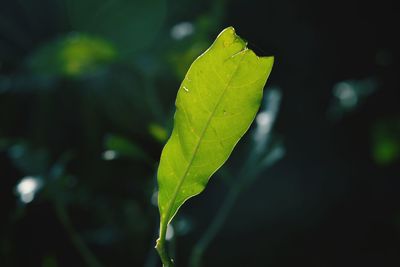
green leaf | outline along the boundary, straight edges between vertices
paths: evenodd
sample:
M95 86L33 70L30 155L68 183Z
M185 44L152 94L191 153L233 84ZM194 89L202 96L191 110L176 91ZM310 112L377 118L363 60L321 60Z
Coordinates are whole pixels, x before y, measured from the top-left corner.
M76 77L90 73L99 69L102 67L115 61L118 55L116 49L111 43L104 39L84 34L74 33L63 36L42 46L31 55L28 60L28 65L33 72L42 74L61 75L72 77Z
M181 205L188 199L203 191L211 175L219 169L228 158L236 144L249 128L260 106L264 86L272 68L273 62L273 57L259 57L251 50L246 47L246 42L236 35L233 28L229 27L222 31L210 48L193 62L186 75L179 89L176 101L176 108L173 131L162 152L158 173L158 181L159 189L158 202L161 220L160 225L160 237L157 243L157 248L165 266L172 266L171 262L165 254L164 245L167 226L174 216Z
M124 0L103 1L93 0L67 0L66 4L71 27L76 31L95 35L106 39L114 44L122 58L126 59L131 56L137 55L141 51L149 47L155 40L159 32L163 28L167 12L167 0L140 1Z
M150 125L149 123L148 130L149 132L152 136L154 138L158 141L163 143L164 142L166 141L168 137L168 133L166 129L165 129L160 125L155 123L151 123Z
M400 138L399 140L400 132L400 120L397 118L388 118L382 119L374 123L372 130L372 154L373 158L378 165L385 166L395 163L396 161L400 159Z

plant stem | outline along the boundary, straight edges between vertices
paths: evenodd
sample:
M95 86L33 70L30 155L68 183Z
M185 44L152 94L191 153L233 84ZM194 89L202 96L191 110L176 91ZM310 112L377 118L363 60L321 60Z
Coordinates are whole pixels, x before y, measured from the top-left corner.
M156 247L155 247L159 255L163 265L163 267L174 267L174 264L172 260L168 256L165 244L165 234L161 234L160 233L160 238L158 239L156 243ZM162 233L163 231L167 232L165 231L167 230L162 230L166 227L162 227L161 232Z
M237 180L235 184L231 187L228 193L218 211L216 216L209 226L206 230L202 237L195 245L192 251L190 258L189 267L198 267L202 266L203 262L202 263L203 256L210 243L214 240L217 234L220 230L224 224L237 199L240 194L241 189L242 185L242 181Z
M73 227L70 219L63 205L54 200L54 207L58 218L68 234L72 243L78 251L84 260L87 266L94 267L103 267L103 266L92 252L87 246L84 242L80 236Z
M157 238L158 232L158 227L157 227L154 232L153 237L151 243L151 248L148 253L148 255L146 261L144 265L144 267L153 267L157 266L158 260L158 258L156 254L156 251L154 251L153 242L153 240Z
M209 226L200 240L195 245L191 253L189 265L191 267L198 267L202 266L202 262L203 256L210 243L214 240L217 234L222 228L242 191L255 182L259 175L259 174L262 169L254 167L254 163L259 156L252 154L244 165L235 182L230 189L221 206L218 211L216 216ZM282 158L283 155L281 151L273 150L264 160L265 167L269 167Z
M190 259L190 267L200 267L202 264L202 259L205 251L220 230L224 224L238 197L240 192L240 186L235 186L240 183L237 183L232 187L227 196L224 200L222 205L219 209L217 215L205 232L201 239L197 242L192 251Z

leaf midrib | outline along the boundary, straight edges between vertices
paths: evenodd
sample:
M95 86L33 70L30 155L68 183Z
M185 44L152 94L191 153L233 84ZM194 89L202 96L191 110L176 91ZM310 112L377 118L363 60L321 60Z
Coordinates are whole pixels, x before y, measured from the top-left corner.
M189 161L184 173L180 179L179 178L179 183L174 192L171 200L169 203L166 214L165 219L163 223L164 232L166 232L166 227L171 220L170 216L171 210L172 212L173 203L175 203L177 196L190 169L193 163L195 157L197 153L203 138L208 128L213 117L228 89L233 79L236 74L243 59L245 55L244 52L235 69L235 70L226 85L215 106L206 123L199 137L199 139L193 152L192 156ZM238 53L247 51L247 47L243 47L245 48ZM161 237L164 238L165 234Z

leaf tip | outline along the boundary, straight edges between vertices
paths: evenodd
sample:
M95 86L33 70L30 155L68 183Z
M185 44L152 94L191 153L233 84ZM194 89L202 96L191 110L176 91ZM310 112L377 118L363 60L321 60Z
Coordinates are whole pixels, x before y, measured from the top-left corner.
M237 35L235 30L233 26L230 26L221 31L221 33L217 36L216 41L217 42L221 43L224 48L230 47L233 45L238 46L240 50L245 49L243 48L247 47L247 42Z
M257 57L262 60L263 64L263 66L266 68L267 74L268 72L267 76L269 76L269 74L271 71L274 64L275 59L274 56L265 56L261 57Z
M228 31L234 34L236 33L235 28L232 26L230 26L226 28L221 32Z
M266 62L267 61L272 65L273 65L275 61L275 57L273 56L269 56L265 57L262 58L265 58Z

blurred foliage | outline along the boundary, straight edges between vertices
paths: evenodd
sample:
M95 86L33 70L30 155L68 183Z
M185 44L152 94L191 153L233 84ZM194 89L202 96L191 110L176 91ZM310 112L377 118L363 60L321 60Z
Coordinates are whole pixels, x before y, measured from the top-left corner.
M39 74L75 76L87 74L115 60L117 53L115 49L112 45L101 39L78 34L73 34L43 46L28 59L29 63L28 63L33 72Z
M311 4L288 0L264 1L218 1L160 0L145 1L127 0L98 1L90 0L3 0L0 10L0 267L29 266L91 266L94 258L106 266L158 266L154 244L158 226L155 174L163 142L171 131L176 93L190 63L204 51L222 28L232 25L262 50L254 49L259 55L277 55L277 63L271 77L271 84L282 87L283 101L276 127L283 137L273 132L267 135L267 128L252 127L225 168L220 170L202 199L183 210L174 227L180 262L186 261L195 240L210 225L224 199L216 196L229 195L233 183L258 179L252 190L238 201L231 215L241 219L225 225L204 259L207 266L258 266L261 258L267 266L290 266L296 264L338 266L346 262L353 265L398 266L399 226L394 227L394 218L398 218L399 189L398 72L397 9L387 0L372 3L343 0ZM274 158L279 158L286 151L284 163L267 170ZM264 114L258 121L268 121L269 117ZM249 172L255 165L258 173ZM335 120L326 120L326 113Z
M353 111L360 107L364 100L376 91L378 87L378 81L374 78L365 78L367 79L355 80L348 80L342 81L334 85L334 87L332 91L334 98L332 98L331 104L328 110L328 114L330 118L334 119L338 119L342 118L345 114Z
M166 130L161 126L160 125L155 123L152 123L148 126L149 132L155 139L161 143L163 143L167 140L168 136L168 134Z
M96 35L111 41L118 49L123 57L132 56L142 49L146 48L154 42L165 21L166 15L166 0L139 1L117 0L100 2L93 0L88 0L84 1L78 0L70 0L65 2L72 29L78 31Z
M372 152L373 158L377 164L382 165L386 165L394 163L400 160L400 119L387 119L385 120L381 120L377 122L373 125L372 132Z
M48 256L43 259L42 267L56 267L58 266L56 258L53 256Z
M102 261L118 266L138 266L148 259L147 253L153 250L153 234L158 224L157 210L151 201L155 188L155 170L162 145L168 137L174 109L173 100L181 79L181 75L220 29L221 7L223 1L209 2L192 18L185 13L193 7L189 0L170 3L164 0L146 1L117 0L101 2L90 0L30 1L22 0L6 4L0 13L0 155L11 162L2 172L10 177L13 189L8 191L13 209L7 211L9 220L4 222L8 228L27 222L38 227L49 222L48 235L43 241L51 244L53 236L63 240L61 249L45 248L33 245L40 235L33 236L25 245L32 247L38 260L18 258L18 250L12 248L13 243L19 246L21 240L12 235L4 235L0 255L6 266L34 265L51 266L100 266ZM40 219L30 214L42 210L46 212ZM81 256L72 258L67 255L72 250ZM121 260L109 259L110 255L122 255ZM182 31L182 22L187 28ZM104 256L100 251L108 251Z
M213 23L218 23L210 19L210 16L201 16L195 21L194 26L191 22L186 22L180 23L174 26L171 30L171 36L176 39L181 41L177 43L177 47L172 50L168 57L168 62L175 68L175 73L179 79L183 79L183 78L192 62L210 46L209 41L210 31L213 27ZM218 18L214 18L215 21Z
M104 145L107 150L103 154L103 158L107 160L111 160L119 157L120 156L131 158L133 160L137 160L146 162L151 162L151 159L142 148L126 138L116 135L108 135L105 139L105 143Z

